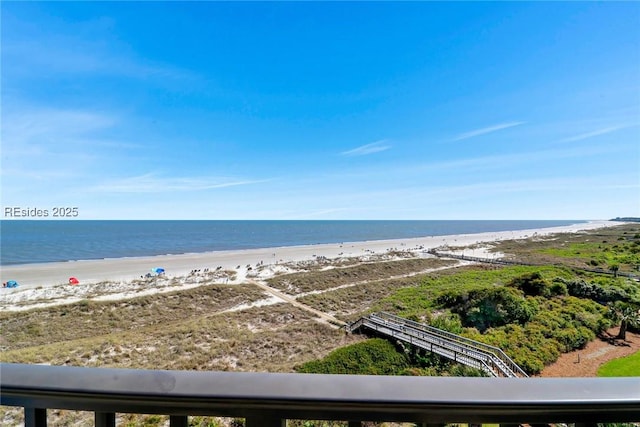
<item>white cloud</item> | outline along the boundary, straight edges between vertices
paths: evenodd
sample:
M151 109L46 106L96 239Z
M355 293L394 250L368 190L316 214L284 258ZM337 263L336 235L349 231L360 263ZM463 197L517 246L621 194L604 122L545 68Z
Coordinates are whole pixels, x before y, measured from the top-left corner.
M455 137L450 141L458 141L467 139L479 136L498 131L504 129L520 125L526 122L509 122L507 123L503 123L471 131L463 133Z
M97 185L88 191L95 192L118 193L153 193L177 191L199 191L266 182L268 180L247 180L218 177L158 177L153 174L146 174L144 175L119 179Z
M386 140L376 141L376 142L360 146L356 148L346 151L345 151L340 154L347 156L358 156L367 155L387 150L391 148L391 146L386 144Z
M102 139L103 132L112 128L118 123L118 119L112 115L102 113L67 109L41 108L22 108L12 105L11 111L3 113L2 139L2 157L3 162L2 175L13 182L29 179L43 180L69 177L90 170L97 162L104 163L114 146L123 149L122 143Z
M609 127L585 133L562 139L558 142L564 143L569 142L573 142L582 140L597 136L606 134L611 133L624 128L628 127L630 126L612 126L614 127Z
M425 164L415 167L406 167L402 170L406 172L414 170L433 170L431 171L451 170L455 171L462 170L470 170L503 169L521 164L533 164L548 160L555 160L567 158L583 158L607 154L624 152L628 151L631 147L627 145L604 145L595 147L581 148L553 149L487 156L459 159Z

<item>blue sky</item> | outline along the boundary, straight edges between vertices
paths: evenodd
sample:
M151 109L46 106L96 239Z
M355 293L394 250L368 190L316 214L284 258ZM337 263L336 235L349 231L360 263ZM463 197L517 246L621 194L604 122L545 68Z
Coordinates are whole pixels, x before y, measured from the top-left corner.
M412 2L405 3L231 2L158 3L150 2L2 2L2 153L2 206L30 208L78 207L80 219L605 219L616 216L640 216L640 3Z

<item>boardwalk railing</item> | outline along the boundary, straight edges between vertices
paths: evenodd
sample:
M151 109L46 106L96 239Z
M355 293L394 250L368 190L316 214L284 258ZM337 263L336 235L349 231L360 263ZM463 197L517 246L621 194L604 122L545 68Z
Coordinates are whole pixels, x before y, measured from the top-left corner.
M389 421L425 424L460 423L579 423L583 427L599 423L640 421L640 381L636 378L583 378L561 379L539 378L513 379L445 377L411 377L180 371L143 370L49 366L14 364L0 364L0 404L25 408L25 427L47 426L46 408L94 411L96 427L115 426L116 413L169 414L172 427L188 426L188 415L202 415L246 418L246 427L265 427L284 426L287 419L322 420L345 420L352 427L359 425L361 421Z
M445 331L434 327L416 322L384 312L378 312L363 317L347 326L347 331L353 332L361 328L365 328L437 354L459 363L482 370L493 377L527 377L525 372L499 348Z

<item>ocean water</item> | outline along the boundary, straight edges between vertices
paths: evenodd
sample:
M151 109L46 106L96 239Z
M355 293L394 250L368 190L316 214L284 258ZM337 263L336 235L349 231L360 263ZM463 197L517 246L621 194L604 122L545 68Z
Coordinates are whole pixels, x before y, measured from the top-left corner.
M411 221L214 221L114 221L95 220L71 221L39 220L1 220L0 225L1 246L0 265L4 265L111 258L206 252L211 251L289 246L405 238L515 230L560 226L586 222L582 220L530 221L449 221L445 220Z

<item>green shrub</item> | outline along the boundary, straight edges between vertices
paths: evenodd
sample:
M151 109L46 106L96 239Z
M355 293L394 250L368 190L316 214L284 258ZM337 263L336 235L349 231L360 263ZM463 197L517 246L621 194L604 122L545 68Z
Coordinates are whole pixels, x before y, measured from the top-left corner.
M492 327L500 326L510 323L524 324L534 315L537 309L535 305L527 302L519 290L511 287L498 287L457 293L453 291L447 292L437 299L437 302L460 316L464 326L474 327L482 332Z
M562 346L561 350L564 352L568 352L573 350L582 348L590 341L595 338L595 334L590 330L582 326L577 328L565 328L557 331L554 335L554 337Z
M387 340L376 338L335 350L323 359L309 362L295 368L297 372L306 373L345 374L378 375L397 375L409 366L409 360L406 354L400 352Z
M536 271L522 275L511 280L507 285L522 290L525 295L534 296L550 296L551 292L549 286L540 273Z
M555 280L550 284L549 289L551 297L552 296L561 296L568 295L568 290L566 284L560 281L555 281Z
M461 318L458 314L449 312L445 312L437 316L432 316L430 323L431 326L450 332L457 334L461 334L463 330L463 326Z
M635 300L635 295L630 295L628 291L619 282L615 284L610 282L588 282L583 279L575 279L571 280L557 279L557 281L565 284L567 288L568 294L580 298L587 298L602 304L615 301L622 301L627 302ZM635 289L631 292L635 292Z

